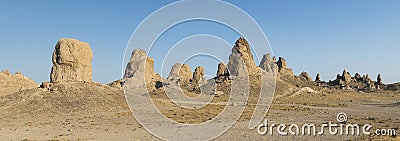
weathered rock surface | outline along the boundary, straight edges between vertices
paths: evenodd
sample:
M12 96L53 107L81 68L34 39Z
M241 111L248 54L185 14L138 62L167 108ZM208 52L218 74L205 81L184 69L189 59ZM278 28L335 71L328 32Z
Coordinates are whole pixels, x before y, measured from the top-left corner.
M31 79L18 72L14 74L10 74L8 70L6 70L1 72L0 73L0 96L8 95L22 90L34 88L40 86L34 82L35 81Z
M324 82L324 86L330 87L334 87L343 89L352 90L367 91L371 90L385 88L389 88L387 87L381 87L384 85L379 85L378 82L371 80L368 74L362 76L358 73L355 73L354 77L351 77L351 74L345 70L344 70L342 74L343 75L338 74L335 80L325 83ZM380 79L376 80L379 81L379 80Z
M207 79L204 77L204 68L201 66L197 66L199 67L196 67L194 72L193 73L193 77L192 82L198 84L203 82Z
M80 40L72 39L65 38L58 41L56 45L53 53L52 60L53 64L50 77L50 82L64 82L79 81L92 82L92 62L93 54L91 49L88 43L79 41Z
M220 77L229 76L228 68L227 68L226 64L222 63L220 63L218 64L217 77Z
M240 37L236 42L234 47L232 49L231 55L229 56L229 60L228 67L230 75L237 76L249 75L253 75L259 73L260 71L260 69L256 66L248 43L244 38ZM239 74L238 72L238 68L242 68L242 67L246 68L248 74ZM244 64L244 66L239 66L242 64Z
M141 49L137 49L133 51L129 62L128 63L125 71L124 78L130 78L140 76L144 76L146 81L145 82L147 83L151 81L154 77L157 77L157 75L154 71L154 59L147 56L145 51Z
M118 79L120 80L116 80L106 85L108 85L108 86L122 90L123 90L123 86L124 82L123 79Z
M287 68L287 64L285 59L283 57L279 57L279 58L277 62L278 71L281 76L286 76L288 77L293 76L293 72L291 68Z
M312 81L312 79L308 73L303 71L299 76L299 79L303 81Z
M188 82L193 78L192 73L190 68L191 67L186 64L180 65L182 64L176 63L172 68L167 79L169 80L183 82Z
M285 68L287 68L287 64L285 59L283 57L279 57L279 59L277 63L279 70L280 71Z
M342 77L342 81L346 82L344 83L349 83L353 81L352 77L351 77L350 73L345 70L343 70Z
M262 59L259 65L259 67L269 73L272 73L270 72L275 73L277 69L277 67L276 63L270 56L270 54L265 54Z
M318 73L315 79L315 82L320 82L321 81L320 74Z

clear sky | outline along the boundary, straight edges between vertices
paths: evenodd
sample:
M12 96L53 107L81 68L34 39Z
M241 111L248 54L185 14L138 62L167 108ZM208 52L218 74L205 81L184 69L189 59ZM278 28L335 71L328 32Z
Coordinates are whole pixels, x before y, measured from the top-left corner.
M257 21L264 31L269 40L275 55L284 57L296 75L305 70L313 77L319 72L323 80L335 79L336 75L346 69L352 73L358 72L362 74L368 73L374 80L380 72L385 83L400 82L399 70L400 50L400 0L338 0L332 1L310 0L278 0L254 1L230 0L229 2L243 9ZM32 1L12 0L12 1L0 1L0 70L8 69L12 72L19 71L32 78L37 82L48 81L51 67L51 56L56 42L61 38L75 38L89 43L94 51L93 66L93 79L104 84L122 77L122 61L124 57L125 48L133 31L144 18L159 8L174 1L160 0L124 1L120 0L112 1L87 0L81 1L71 1L61 0L57 1L45 0ZM162 52L167 51L170 46L191 33L208 33L219 36L232 45L239 36L233 32L217 24L198 22L193 22L170 30L157 44ZM155 54L156 71L160 71L158 64L161 64L156 51L149 55ZM206 73L215 72L216 66L205 66ZM197 28L191 28L194 24Z

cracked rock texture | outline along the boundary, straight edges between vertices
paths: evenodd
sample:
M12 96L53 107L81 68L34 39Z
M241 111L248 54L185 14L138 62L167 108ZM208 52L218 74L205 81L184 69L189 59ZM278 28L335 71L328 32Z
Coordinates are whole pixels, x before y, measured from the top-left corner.
M87 82L92 82L92 63L93 53L88 43L84 42L74 39L63 38L58 41L56 45L52 56L52 60L53 64L50 77L50 82L72 82L76 81Z
M40 86L34 82L35 81L31 79L18 72L14 74L10 74L8 70L7 70L0 72L0 96L2 96L12 94L16 92L37 87Z

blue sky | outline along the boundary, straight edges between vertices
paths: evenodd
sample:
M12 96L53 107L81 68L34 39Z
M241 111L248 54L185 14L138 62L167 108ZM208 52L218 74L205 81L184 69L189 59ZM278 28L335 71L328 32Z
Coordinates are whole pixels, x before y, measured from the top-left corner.
M319 72L323 80L335 79L336 75L346 69L352 73L370 74L374 80L378 72L382 74L384 82L400 82L398 59L400 61L400 7L400 1L394 0L338 0L332 1L306 0L300 1L296 0L252 1L230 0L229 2L243 9L257 21L268 37L274 54L286 58L289 67L293 68L296 75L305 70L313 77ZM174 1L161 0L135 1L97 1L93 0L77 1L52 1L48 0L28 1L13 0L13 1L0 1L0 70L8 69L13 72L19 71L32 78L37 82L49 81L50 69L52 65L51 58L55 43L61 38L75 38L89 43L94 51L93 66L93 79L104 84L122 77L122 61L124 57L125 48L133 31L143 19L154 11ZM203 22L194 22L175 27L156 43L161 52L165 52L172 45L184 37L191 34L208 33L219 36L232 45L239 36L225 27L216 24ZM161 64L156 52L150 53L155 58L156 70L161 71L157 64ZM215 72L216 66L205 66L206 73L210 74ZM192 59L193 63L192 70L196 66L195 59ZM201 58L196 62L202 62Z

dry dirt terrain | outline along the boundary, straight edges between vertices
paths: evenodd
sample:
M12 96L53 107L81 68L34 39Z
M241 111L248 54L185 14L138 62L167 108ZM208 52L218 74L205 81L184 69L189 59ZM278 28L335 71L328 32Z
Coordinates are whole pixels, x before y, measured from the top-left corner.
M122 91L117 88L95 83L69 83L55 85L48 88L37 88L1 97L0 102L1 107L0 124L0 139L5 140L159 140L158 138L148 133L136 122L129 109ZM276 95L274 102L266 117L270 123L297 124L301 125L307 123L321 124L329 121L336 122L336 113L345 112L348 116L348 123L364 124L369 122L374 128L393 129L398 129L400 125L400 119L399 115L400 105L399 101L400 97L398 93L366 93L324 90L311 92L298 90L299 93L284 95ZM321 135L311 136L307 135L299 136L290 135L282 136L275 134L259 135L256 129L248 130L247 125L254 105L250 104L239 120L230 130L214 140L284 140L288 139L295 140L321 140L373 139L396 140L400 139L389 136L345 136ZM173 105L160 93L152 93L153 100L167 117L183 123L194 123L203 121L218 114L223 106L216 101L203 109L196 111L185 110ZM189 94L196 95L192 92L184 92Z

